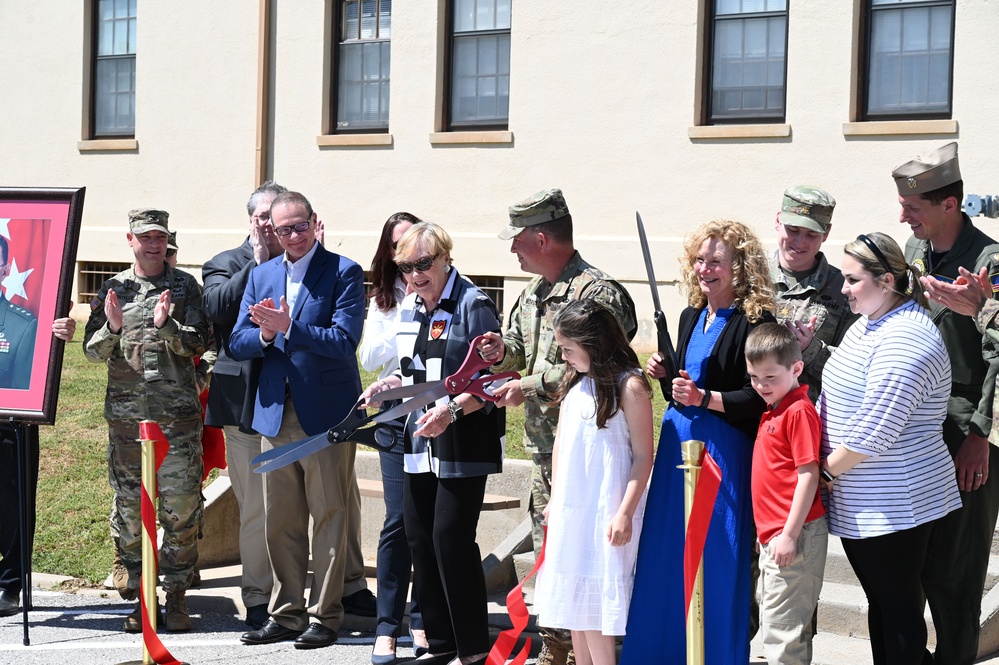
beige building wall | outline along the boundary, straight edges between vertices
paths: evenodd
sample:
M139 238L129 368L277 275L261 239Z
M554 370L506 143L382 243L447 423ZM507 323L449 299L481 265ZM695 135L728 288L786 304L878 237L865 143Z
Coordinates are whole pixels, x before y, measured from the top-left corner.
M437 133L441 92L444 0L393 2L390 145L338 145L323 133L332 0L274 0L271 14L270 119L265 143L269 176L309 197L328 228L327 245L367 266L384 218L402 209L443 224L456 238L455 264L464 274L505 276L507 310L525 282L507 243L496 238L509 204L542 188L562 187L575 220L577 245L585 257L629 285L643 320L639 345L653 341L650 298L634 226L635 210L643 212L669 317L674 324L683 300L675 289L678 251L685 232L708 218L732 218L749 222L772 247L773 221L784 188L801 182L823 186L839 201L827 253L836 265L841 245L861 232L882 230L904 242L908 229L899 224L891 168L927 148L957 139L968 193L999 193L999 135L995 130L999 52L991 46L999 17L989 0L962 0L957 4L952 121L853 124L858 0L814 0L789 5L786 126L695 127L703 8L699 2L514 2L512 23L509 141L443 143ZM133 207L162 206L180 231L181 263L196 265L245 238L247 197L255 186L259 4L250 0L216 0L196 7L139 0L135 149L107 150L82 140L89 32L86 16L88 4L6 0L0 4L0 91L0 186L87 186L78 261L129 261L124 238L126 211ZM978 219L985 230L999 236L999 220Z

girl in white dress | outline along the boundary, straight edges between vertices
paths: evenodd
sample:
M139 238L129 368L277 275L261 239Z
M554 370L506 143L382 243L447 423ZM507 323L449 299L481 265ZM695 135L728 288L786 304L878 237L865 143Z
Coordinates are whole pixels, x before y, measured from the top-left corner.
M548 526L546 553L534 593L539 625L570 630L577 665L613 665L615 661L615 636L624 635L631 595L647 485L653 462L653 428L650 386L618 320L609 309L591 299L569 302L555 320L555 336L567 366L557 396L562 402L553 455L552 496L545 513Z

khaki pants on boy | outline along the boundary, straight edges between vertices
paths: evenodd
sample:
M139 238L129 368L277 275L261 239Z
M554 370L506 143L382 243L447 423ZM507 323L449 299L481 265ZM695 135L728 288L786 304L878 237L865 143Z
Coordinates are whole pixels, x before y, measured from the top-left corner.
M827 518L823 516L804 525L797 541L797 553L791 564L780 567L775 563L771 549L773 542L760 545L761 629L765 657L770 665L795 665L812 663L813 617L821 589L826 558L828 535Z

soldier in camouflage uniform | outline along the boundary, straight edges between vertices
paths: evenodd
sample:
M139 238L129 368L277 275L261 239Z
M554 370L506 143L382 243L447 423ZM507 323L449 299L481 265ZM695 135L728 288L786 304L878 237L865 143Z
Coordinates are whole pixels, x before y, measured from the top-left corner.
M128 573L128 589L138 590L141 570L141 530L140 507L141 467L138 422L147 418L160 424L170 449L158 473L159 521L164 533L160 551L159 569L167 595L166 630L182 632L191 628L185 597L197 559L197 542L201 513L200 483L202 478L201 409L196 390L194 356L204 352L210 329L202 308L202 291L194 277L165 263L168 231L168 213L157 210L131 210L127 237L135 257L134 265L106 282L92 302L84 340L84 351L89 361L106 362L109 370L104 414L109 426L109 482L115 493L121 557ZM125 619L125 631L141 632L140 607Z
M972 320L948 309L931 287L946 287L962 276L961 270L982 271L990 285L987 294L991 297L999 280L999 247L964 214L961 205L964 196L956 143L949 143L897 167L893 173L901 208L900 221L909 225L913 233L905 248L905 258L925 276L920 281L930 293L929 314L941 332L951 361L953 381L942 433L954 460L963 507L935 521L923 572L923 587L933 618L937 639L933 662L949 665L968 665L975 660L978 650L982 598L999 507L999 455L994 448L993 407L999 363L999 348L993 339L982 336Z
M794 332L802 347L802 357L805 364L800 380L809 386L809 397L815 403L821 390L822 371L829 357L849 327L858 318L851 311L842 290L844 279L838 268L830 266L820 248L830 233L832 216L836 201L825 191L815 187L799 185L786 190L775 224L778 240L778 249L771 258L771 275L775 285L777 302L776 315L779 322L786 325Z
M572 236L572 219L561 191L551 188L509 207L510 224L498 236L504 240L512 240L511 252L517 254L522 270L536 274L515 304L503 337L491 333L479 349L485 359L497 361L492 371L526 370L522 379L509 382L497 389L500 406L525 406L525 445L533 455L532 482L529 510L534 526L532 533L535 553L539 552L543 539L543 512L549 502L552 458L559 406L548 401L560 382L565 367L560 348L554 339L554 319L563 306L572 300L593 299L607 306L616 313L630 339L634 337L637 327L634 304L628 292L608 275L584 261L574 247ZM560 665L571 661L569 632L542 629L543 647L537 661L539 665Z

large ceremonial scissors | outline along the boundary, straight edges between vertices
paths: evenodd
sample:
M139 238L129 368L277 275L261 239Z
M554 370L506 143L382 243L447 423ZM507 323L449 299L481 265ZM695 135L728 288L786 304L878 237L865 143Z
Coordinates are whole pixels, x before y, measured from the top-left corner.
M261 463L254 472L263 473L285 466L333 445L349 441L365 444L380 450L390 450L397 441L394 428L379 426L427 406L444 396L468 393L490 402L495 402L499 399L491 392L498 386L513 378L519 378L519 372L509 371L475 378L477 374L493 364L480 356L475 346L486 337L482 335L472 340L466 357L458 371L442 380L428 383L421 383L382 391L373 396L380 402L407 399L403 403L372 416L365 416L364 399L358 400L343 421L324 433L264 452L253 459L251 463ZM376 425L366 427L370 422Z
M323 433L263 452L252 460L251 464L262 464L253 471L257 473L265 473L285 466L333 445L348 441L364 444L383 451L391 450L395 446L397 439L395 428L381 426L377 415L367 416L362 406L364 399L357 401L342 421ZM365 427L371 423L377 423L370 427Z

